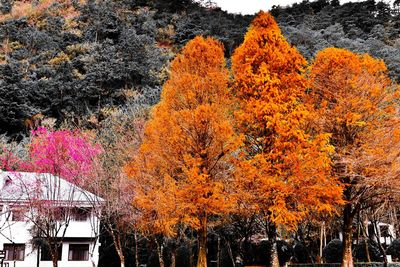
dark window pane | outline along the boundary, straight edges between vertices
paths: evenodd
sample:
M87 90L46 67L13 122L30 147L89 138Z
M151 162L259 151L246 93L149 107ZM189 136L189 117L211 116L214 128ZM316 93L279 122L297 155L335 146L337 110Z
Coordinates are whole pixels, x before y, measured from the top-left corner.
M86 221L90 214L90 209L78 208L77 208L73 210L73 220L78 221Z
M25 212L27 212L23 209L20 209L14 208L12 210L12 221L25 221Z
M381 225L380 227L381 237L390 237L389 231L389 227L386 225Z
M69 251L68 260L71 261L87 261L89 258L89 244L70 244L69 247Z
M4 244L5 258L6 261L22 261L24 260L25 250L25 244Z
M45 245L41 246L41 261L52 261L51 253L50 251L50 247L48 245ZM58 244L57 248L58 254L58 261L61 261L62 253L62 244Z

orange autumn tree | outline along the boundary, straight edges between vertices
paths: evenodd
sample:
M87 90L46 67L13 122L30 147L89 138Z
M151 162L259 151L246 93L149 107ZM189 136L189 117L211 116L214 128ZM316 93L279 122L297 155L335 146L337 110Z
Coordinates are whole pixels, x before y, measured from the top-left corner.
M199 244L198 267L206 267L206 241L209 218L224 214L230 211L233 205L228 193L232 178L232 167L231 160L241 141L236 135L232 126L231 98L228 88L229 74L225 64L222 44L210 38L197 37L186 45L181 53L173 60L169 79L164 86L160 103L154 107L150 120L145 127L145 137L138 156L126 168L133 182L133 189L136 195L133 204L139 211L139 215L145 215L144 226L151 225L151 229L170 236L174 235L179 224L184 225L196 230Z
M329 144L329 135L313 132L308 125L315 114L312 108L303 103L307 86L307 81L304 75L306 61L295 48L290 46L282 35L276 22L269 13L260 12L252 23L243 43L235 52L232 59L232 65L235 82L234 92L240 107L236 114L238 130L245 135L245 145L242 152L242 160L238 163L237 182L240 210L251 211L260 214L266 223L267 227L266 231L272 246L270 266L279 266L276 246L277 230L280 226L292 229L311 212L332 212L336 203L340 202L341 188L336 180L330 176L330 154L334 150Z
M393 198L396 194L393 190L400 187L399 180L400 170L399 166L400 136L400 125L398 109L398 90L388 77L386 67L383 61L375 59L366 54L359 55L343 49L329 48L318 53L310 69L311 90L310 99L317 109L318 120L321 130L332 134L331 142L335 147L333 158L335 176L341 180L345 185L343 197L346 202L343 211L343 255L342 266L350 267L354 265L352 255L353 218L363 209L370 209L380 205L387 200L387 196Z

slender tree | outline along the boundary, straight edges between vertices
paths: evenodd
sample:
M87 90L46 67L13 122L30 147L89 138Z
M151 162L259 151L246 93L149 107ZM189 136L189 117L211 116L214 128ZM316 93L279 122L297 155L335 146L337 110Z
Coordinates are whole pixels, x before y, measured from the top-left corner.
M319 125L324 132L332 133L331 141L335 148L335 152L333 156L334 169L334 175L342 181L345 185L343 196L346 203L343 210L343 259L342 266L353 266L352 251L352 228L353 220L360 210L380 205L387 200L387 196L394 196L393 188L398 187L399 167L399 130L400 125L397 103L398 91L387 75L387 70L383 61L375 59L365 54L359 55L343 49L329 48L318 53L310 69L311 89L310 98L317 109Z
M269 13L260 12L254 20L245 37L244 43L236 50L232 58L232 65L235 82L234 91L240 107L236 113L237 127L245 136L245 142L237 176L237 187L240 191L239 198L240 210L256 212L263 216L267 234L272 246L270 266L279 266L276 243L277 229L281 226L293 228L312 211L332 211L334 204L340 202L341 188L336 180L330 176L330 162L329 153L333 152L333 148L329 144L329 135L316 133L309 124L314 115L314 110L304 103L307 83L304 73L307 62L294 47L291 47L282 35L276 22Z
M104 199L101 208L101 219L105 233L111 237L113 245L118 256L121 267L126 266L126 244L132 233L135 238L135 266L138 267L140 263L138 255L135 223L136 221L131 203L133 192L129 190L129 179L125 173L121 171L126 163L131 161L134 155L136 155L141 142L146 110L143 106L136 104L125 106L125 110L117 110L105 120L101 122L97 138L107 153L103 153L100 158L102 165L97 175L88 187L89 191L94 193Z
M206 241L210 218L230 212L232 201L229 197L228 190L232 180L232 167L230 161L240 142L232 126L231 98L228 88L229 73L226 69L222 45L218 42L210 38L197 37L186 45L181 53L172 61L170 78L164 86L160 103L154 107L150 121L146 124L143 144L140 149L140 155L126 168L133 180L133 189L136 195L133 201L140 214L145 216L144 225L151 225L153 231L172 236L180 223L196 230L199 244L197 267L207 267L206 252Z

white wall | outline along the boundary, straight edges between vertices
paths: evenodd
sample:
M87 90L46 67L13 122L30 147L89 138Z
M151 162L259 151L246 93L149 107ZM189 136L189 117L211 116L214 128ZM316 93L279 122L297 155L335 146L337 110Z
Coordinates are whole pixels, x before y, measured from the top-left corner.
M92 260L95 264L97 266L99 254L98 253L99 246L98 243L95 245L94 254L91 258L89 255L89 261L68 261L69 244L88 244L85 242L64 242L62 249L62 256L61 261L57 262L59 267L93 267ZM32 246L28 243L26 243L25 250L25 257L24 261L4 261L5 263L9 263L9 267L37 267L37 250L32 250ZM40 261L39 264L40 267L51 267L53 266L51 261ZM89 247L89 253L91 252L94 244L92 243Z
M93 216L85 221L70 221L68 228L64 237L68 241L63 242L62 251L62 258L58 265L60 267L88 267L97 266L99 257L98 253L100 244L98 242L90 241L85 242L81 241L76 242L67 239L76 238L94 238L98 232L99 222L97 218ZM37 267L37 250L32 248L31 241L32 237L29 231L32 227L33 223L26 221L21 221L15 222L6 220L7 214L4 212L0 215L0 249L3 249L3 245L12 243L19 244L25 244L25 257L24 261L3 261L8 262L10 267ZM89 261L68 261L69 244L89 244ZM52 266L52 261L40 261L40 267L48 267ZM3 207L3 212L5 208Z

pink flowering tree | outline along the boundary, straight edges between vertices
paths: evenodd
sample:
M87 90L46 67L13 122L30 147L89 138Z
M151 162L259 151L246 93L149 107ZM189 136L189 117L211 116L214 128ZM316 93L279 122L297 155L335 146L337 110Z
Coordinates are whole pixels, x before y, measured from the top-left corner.
M73 131L69 130L50 131L45 128L39 128L32 131L32 140L29 149L29 154L34 171L41 173L50 173L61 177L69 182L78 185L83 185L95 175L98 165L97 157L102 151L101 145L95 143L91 135L77 130Z

